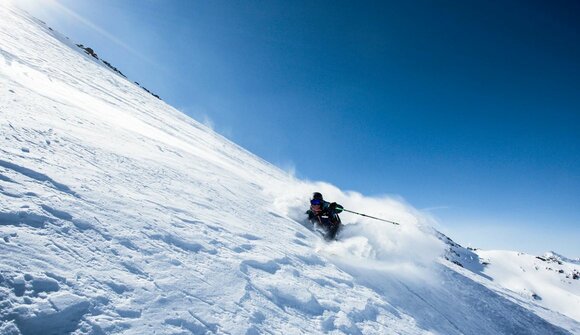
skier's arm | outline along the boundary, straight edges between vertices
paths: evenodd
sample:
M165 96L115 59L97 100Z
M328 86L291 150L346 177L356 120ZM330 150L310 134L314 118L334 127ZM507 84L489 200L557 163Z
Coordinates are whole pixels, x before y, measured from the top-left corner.
M342 205L338 204L335 202L334 202L329 205L329 210L331 213L338 214L342 212L344 207Z
M308 220L312 220L315 216L315 213L310 209L308 209L305 214L309 215L308 216Z

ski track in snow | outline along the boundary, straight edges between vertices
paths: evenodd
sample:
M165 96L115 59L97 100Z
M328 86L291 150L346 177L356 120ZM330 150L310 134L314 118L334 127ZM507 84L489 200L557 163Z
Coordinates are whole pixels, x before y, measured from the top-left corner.
M0 5L0 282L0 334L8 334L286 334L554 334L580 333L578 318L545 297L555 311L513 292L508 284L497 284L478 261L463 269L442 259L448 247L429 227L429 219L397 198L369 198L353 192L343 192L328 184L299 181L206 128L106 68L61 35L5 2ZM329 198L353 208L369 208L376 214L402 221L401 228L345 215L346 226L339 241L325 244L309 228L302 215L310 193L319 189ZM571 304L578 304L578 281L570 283Z

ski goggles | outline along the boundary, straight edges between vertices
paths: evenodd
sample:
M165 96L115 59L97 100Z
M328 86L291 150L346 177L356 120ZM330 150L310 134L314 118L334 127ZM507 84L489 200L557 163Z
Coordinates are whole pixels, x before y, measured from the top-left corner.
M313 199L310 201L311 205L320 205L324 202L322 200L318 199Z

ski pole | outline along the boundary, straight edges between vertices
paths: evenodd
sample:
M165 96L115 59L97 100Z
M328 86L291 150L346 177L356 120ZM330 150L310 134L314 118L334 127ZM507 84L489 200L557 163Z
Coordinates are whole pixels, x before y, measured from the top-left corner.
M356 212L349 210L343 208L342 210L346 212L347 212L370 218L385 222L387 222L396 225L401 225L397 222L388 220L379 218L361 213Z

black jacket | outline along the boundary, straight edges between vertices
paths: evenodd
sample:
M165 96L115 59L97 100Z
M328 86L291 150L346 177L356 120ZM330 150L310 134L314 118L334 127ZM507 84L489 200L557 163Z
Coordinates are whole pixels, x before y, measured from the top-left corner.
M340 219L338 215L343 210L343 206L340 205L334 202L330 203L324 200L321 207L321 211L316 212L310 209L306 212L308 215L308 219L312 222L317 222L323 224L327 219L332 224L340 223Z

